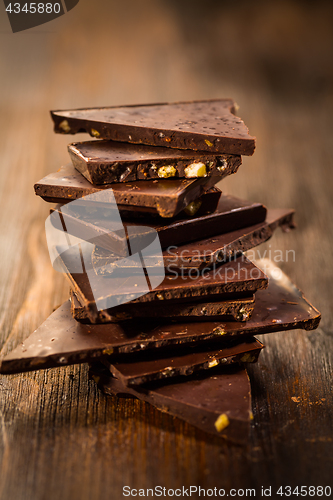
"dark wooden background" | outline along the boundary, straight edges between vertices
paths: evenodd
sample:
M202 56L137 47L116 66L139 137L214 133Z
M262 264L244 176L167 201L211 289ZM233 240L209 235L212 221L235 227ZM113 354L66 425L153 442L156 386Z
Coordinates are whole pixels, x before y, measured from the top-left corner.
M145 488L160 485L169 488L193 485L209 488L256 488L259 497L261 486L277 488L281 485L333 485L332 334L332 281L333 55L333 2L289 1L274 2L167 0L81 0L77 7L63 17L41 27L13 35L1 5L0 33L0 171L0 345L2 357L32 332L69 295L65 278L51 269L43 229L49 206L34 195L33 183L68 160L66 146L71 138L53 135L48 109L226 97L233 97L240 106L240 114L258 140L255 156L245 159L239 173L222 183L222 190L275 207L294 207L297 211L298 230L288 234L279 233L258 251L295 250L296 258L280 264L322 313L321 327L313 332L295 331L264 336L266 347L257 365L251 368L254 421L247 448L230 445L137 401L105 397L88 378L86 365L0 377L0 500L99 500L122 499L122 487Z

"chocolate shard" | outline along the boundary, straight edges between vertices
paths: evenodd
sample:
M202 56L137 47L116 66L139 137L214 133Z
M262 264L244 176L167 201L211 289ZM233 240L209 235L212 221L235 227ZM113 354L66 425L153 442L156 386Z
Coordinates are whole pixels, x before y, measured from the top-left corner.
M209 153L175 149L163 147L154 147L143 145L130 144L122 142L97 140L70 144L68 149L73 165L87 180L96 185L147 179L156 179L172 177L202 177L221 174L225 172L232 173L236 172L241 163L241 157L237 155L218 155Z
M191 377L183 377L161 382L151 382L142 387L129 387L119 380L111 375L99 364L93 364L90 370L90 375L95 381L103 392L108 395L129 395L151 404L158 409L171 415L175 416L208 433L217 435L227 440L240 444L245 444L248 440L252 415L251 408L251 391L250 382L244 367L234 365L216 368L213 373L199 373Z
M66 203L103 190L106 209L108 207L106 190L110 190L110 204L115 199L119 210L132 210L157 212L162 217L173 217L183 210L192 202L201 196L224 177L223 173L218 176L190 179L143 180L131 182L94 186L81 175L72 165L68 164L54 173L48 175L34 185L36 195L40 196L46 201L57 203Z
M217 99L213 100L126 106L51 111L51 115L55 125L54 129L56 133L74 134L81 132L86 132L96 138L139 144L145 144L153 146L164 146L172 148L205 151L237 155L253 155L255 147L255 138L249 135L248 130L241 119L234 115L235 109L235 102L230 99Z
M131 207L122 206L119 208L121 215L123 222L132 221L133 223L139 219L148 223L164 224L180 219L192 219L192 218L210 214L216 210L222 193L220 189L215 186L206 191L198 198L188 204L183 210L173 217L169 218L167 221L159 215L156 209L152 208L147 208L143 210L141 206L138 210L135 210Z
M267 210L263 205L242 200L229 195L222 195L216 188L212 188L201 197L202 206L196 211L194 218L184 213L167 221L161 217L152 219L144 218L130 220L121 213L125 228L133 226L138 227L142 226L153 228L158 234L160 243L162 248L169 248L172 255L176 246L196 240L206 238L263 222L266 216ZM112 263L117 266L118 255L126 255L128 250L128 237L126 232L113 231L114 223L110 211L96 208L87 201L85 210L78 202L67 204L63 206L58 205L53 211L62 212L62 223L71 234L85 240L90 241L99 247L115 254L105 253L107 262L103 265L108 264L109 272L112 272ZM140 236L141 232L136 233L131 235L133 239ZM200 215L201 209L210 213ZM187 255L186 247L180 255ZM105 211L105 218L101 217Z
M190 344L194 342L241 337L278 331L297 329L314 330L320 322L320 314L306 299L303 294L278 267L265 258L256 263L264 268L269 278L269 288L257 292L254 312L248 322L218 322L164 323L160 321L144 321L136 320L119 324L110 323L97 325L83 324L72 318L69 300L60 306L47 320L20 345L4 358L0 367L0 373L17 373L26 371L65 365L100 359L107 355L131 352L153 348L160 348L177 344Z
M271 238L275 230L280 226L285 233L295 228L295 225L293 220L294 210L288 209L268 209L265 221L257 224L251 225L243 229L234 230L225 234L221 234L191 243L176 245L172 244L163 251L163 263L166 274L182 273L184 275L188 273L195 272L196 269L201 270L208 266L216 264L220 264L234 258L234 256L251 249ZM92 257L92 261L95 272L102 275L111 275L119 266L119 257L100 246L95 246ZM193 220L193 229L197 221ZM180 234L187 234L184 227L184 231Z
M107 314L112 315L112 308L129 302L133 305L147 303L151 305L166 303L171 300L181 300L188 301L198 297L202 300L224 300L234 298L233 295L242 294L246 296L260 289L268 287L268 278L263 272L244 256L238 258L213 269L207 269L195 276L165 276L164 281L158 280L160 284L151 290L147 285L146 278L142 275L142 271L136 275L131 271L127 274L125 269L120 269L119 273L115 273L109 276L96 275L92 268L91 253L83 249L81 255L71 249L59 257L64 271L79 302L86 310L87 316L92 323L98 322L100 310L107 310ZM86 272L77 273L71 271L79 268L81 261L82 256ZM148 277L152 280L153 276L151 272Z
M290 209L267 209L266 221L250 225L241 229L234 229L227 233L218 235L195 242L177 246L171 245L163 251L163 259L166 273L173 273L181 269L185 273L195 268L202 269L208 266L225 262L233 258L241 252L245 252L270 239L277 228L281 227L283 231L287 232L295 228L295 224L293 220L294 214L294 210ZM94 251L94 265L96 269L103 268L102 266L107 264L106 259L107 252L100 247L96 247Z
M94 323L119 322L136 318L159 318L170 321L211 321L228 320L247 321L251 316L254 310L255 300L254 295L247 297L235 298L223 301L213 300L208 300L204 301L198 296L196 301L187 302L179 301L167 301L164 303L155 303L153 308L150 303L144 303L139 306L130 302L110 309L97 311L97 315L94 319ZM81 305L74 292L71 289L71 311L74 318L78 321L89 321L89 311Z
M110 370L113 376L120 380L125 385L137 385L144 384L148 382L181 376L188 376L200 370L210 370L219 365L225 365L235 363L253 363L257 362L263 344L253 337L249 337L246 341L230 342L230 339L227 343L219 342L211 342L198 345L174 348L172 349L163 349L161 353L155 351L143 353L136 353L122 356L113 361L111 356L103 362Z

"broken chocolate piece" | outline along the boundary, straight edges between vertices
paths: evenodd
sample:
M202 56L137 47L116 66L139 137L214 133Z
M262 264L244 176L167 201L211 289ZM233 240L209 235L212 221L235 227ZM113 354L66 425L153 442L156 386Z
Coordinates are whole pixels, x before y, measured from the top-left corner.
M151 219L143 218L130 221L121 213L125 227L136 226L150 227L156 230L159 236L159 240L162 248L169 248L171 259L175 259L173 251L177 245L186 244L198 238L202 239L259 223L265 220L267 210L263 205L246 201L227 195L221 194L216 188L212 188L201 197L205 210L212 209L219 198L217 206L213 212L201 216L198 210L195 217L183 216L179 215L166 223L165 219L159 218ZM107 262L101 264L102 266L109 265L109 270L105 269L106 274L112 271L112 263L117 266L118 255L126 255L128 250L128 237L125 232L121 233L113 231L115 221L105 209L105 219L101 217L102 210L97 208L93 214L88 212L88 206L91 211L91 204L87 202L87 208L86 213L82 213L82 206L76 207L76 204L66 204L63 210L59 205L50 211L65 212L62 223L73 235L85 240L89 241L117 255L104 254ZM189 252L183 247L181 255L185 255L188 261ZM132 234L132 239L141 236L141 232L136 235ZM103 252L97 250L97 254L103 256Z
M162 318L171 321L210 321L229 320L246 321L250 318L254 308L255 302L254 295L249 297L219 301L215 300L205 301L198 297L196 301L189 302L177 301L168 301L161 303L155 303L153 308L150 303L144 303L139 306L130 302L126 304L106 310L97 311L97 316L93 323L118 322L135 318ZM78 321L89 321L89 312L86 308L82 306L72 290L71 291L71 309L73 317Z
M54 130L58 133L72 134L86 132L96 138L103 138L109 140L155 146L166 146L172 148L205 151L237 155L253 155L255 147L255 138L249 135L248 130L241 119L234 115L235 109L235 102L230 99L216 99L214 100L125 106L52 111L51 115L55 125Z
M234 256L246 251L268 240L279 226L286 232L296 227L293 221L294 210L288 209L268 209L265 222L249 226L243 229L238 229L224 234L216 235L212 237L192 243L184 244L179 246L171 245L163 251L163 262L166 274L172 274L176 272L181 272L184 274L196 269L200 270L208 266L225 262L235 257ZM100 246L95 246L92 256L92 260L94 269L97 274L108 275L113 273L119 266L119 257Z
M183 273L189 272L193 269L202 269L208 266L225 262L233 258L241 252L245 252L270 239L276 229L280 226L285 233L296 227L293 220L294 210L290 209L267 209L266 221L256 224L252 224L242 229L234 229L227 233L213 236L209 238L179 246L171 245L163 251L163 259L166 273L173 273L182 269ZM111 260L108 252L100 247L95 247L93 258L94 268L100 272L106 269Z
M56 172L48 175L34 185L36 195L40 196L46 201L58 203L64 203L75 200L99 191L109 189L117 204L119 210L138 210L147 209L157 213L162 217L173 217L180 212L223 178L224 174L203 178L187 179L143 180L131 182L102 185L98 187L94 186L81 175L72 165L68 164ZM104 208L108 208L106 202Z
M159 280L159 285L152 289L147 286L147 282L142 273L134 274L131 269L127 275L125 268L108 276L97 275L92 268L91 253L83 249L81 255L71 249L59 256L62 263L64 271L81 305L85 309L90 322L95 323L99 318L99 311L107 309L107 315L112 316L114 307L130 302L135 308L135 304L167 302L180 299L188 301L195 297L200 297L201 301L222 300L233 298L232 294L242 294L246 296L260 289L267 287L268 281L264 273L244 256L238 258L213 269L205 269L200 273L185 276L181 275L165 276L164 281ZM86 272L77 273L70 271L80 267L81 257L83 259ZM142 286L146 292L144 295L140 293ZM152 273L148 277L152 280Z
M100 359L107 355L131 352L153 348L217 339L246 336L301 328L311 330L316 329L320 321L320 314L306 299L302 293L277 266L266 258L256 263L264 268L269 278L269 288L257 292L254 312L248 322L226 322L222 321L161 324L161 321L143 321L137 320L115 324L111 323L97 325L83 324L72 318L69 300L61 306L33 333L21 344L4 358L0 367L0 373L17 373L26 371L65 365Z
M200 370L209 370L221 364L225 365L235 363L249 362L253 363L257 362L263 344L253 337L249 337L246 341L230 342L230 339L227 343L219 342L208 342L198 345L174 348L172 349L161 349L162 353L150 350L144 353L137 353L120 356L113 361L111 357L102 362L110 369L113 376L117 378L126 385L138 385L153 381L180 376L188 376Z
M138 388L126 386L123 382L109 374L100 363L94 363L90 369L90 375L106 395L130 395L151 404L158 409L177 417L206 432L214 434L236 443L242 444L247 443L252 413L251 408L251 387L245 368L233 365L229 366L221 366L207 373L201 372L191 377L182 377L161 382L151 382Z
M97 185L148 179L153 178L157 179L169 177L204 177L223 173L228 175L236 172L241 163L241 157L234 155L225 155L217 156L213 154L161 147L154 147L143 145L137 145L121 142L97 140L70 144L68 150L73 164L80 173L93 184Z

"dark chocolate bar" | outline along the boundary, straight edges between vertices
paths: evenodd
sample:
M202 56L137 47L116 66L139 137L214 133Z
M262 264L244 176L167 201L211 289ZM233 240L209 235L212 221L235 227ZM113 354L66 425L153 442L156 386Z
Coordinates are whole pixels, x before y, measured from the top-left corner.
M138 385L153 381L180 376L188 376L200 370L209 370L221 364L225 365L235 363L253 363L257 362L263 344L252 336L244 341L221 343L223 342L210 342L193 346L180 347L171 349L161 349L162 353L156 351L143 353L137 353L120 356L112 361L112 356L103 362L110 370L113 376L126 385Z
M151 227L157 231L161 247L174 249L178 245L200 239L235 230L243 227L252 226L265 220L267 210L262 204L245 201L229 195L225 195L214 192L216 188L212 188L202 196L203 204L206 208L213 208L218 199L218 203L213 212L203 215L199 215L199 210L193 218L185 214L172 219L167 223L163 218L127 220L127 216L123 217L124 227L137 226ZM128 249L128 237L125 232L121 233L113 230L114 222L107 209L105 211L105 219L102 218L103 210L94 208L87 202L86 213L82 213L82 207L75 204L66 204L63 209L59 206L52 210L63 211L63 216L61 224L66 226L73 235L85 240L93 242L97 246L117 254L113 256L106 253L107 265L115 261L115 266L117 266L118 255L127 255ZM141 232L136 235L132 235L133 239L141 236ZM112 265L110 265L107 273L112 272ZM183 254L187 254L187 250L183 248Z
M269 288L257 292L254 312L248 322L233 322L217 321L213 322L169 323L164 324L160 321L143 321L137 320L116 324L112 323L95 325L81 323L72 318L69 300L60 306L44 323L21 344L4 358L0 367L0 373L17 373L26 371L85 362L100 359L107 355L161 348L174 345L189 344L195 342L239 337L239 339L258 334L302 328L308 330L316 329L320 321L320 314L305 298L300 290L270 261L263 259L257 263L264 268L269 278Z
M197 296L203 301L232 299L234 294L242 294L246 296L267 287L268 281L264 273L245 257L241 256L234 260L212 269L207 269L195 276L167 276L158 280L160 284L154 288L149 287L145 278L142 274L134 275L130 269L128 275L125 269L120 269L118 273L114 273L109 276L99 276L92 270L91 255L88 251L83 250L81 255L71 249L59 257L62 262L64 271L79 302L86 310L87 316L92 323L99 321L99 311L107 309L107 315L112 316L114 307L130 302L133 306L144 303L150 303L153 308L155 303L159 304L181 299L188 301ZM80 265L82 256L84 261L85 272L72 272L72 269L78 269ZM151 282L153 274L148 274Z
M296 227L293 221L294 210L288 209L268 209L265 222L257 224L251 225L243 229L234 230L225 234L220 234L209 238L178 246L173 244L163 251L163 263L166 274L173 274L179 272L186 274L196 269L201 269L214 264L222 263L231 259L235 256L252 248L268 240L279 226L286 232ZM107 275L112 274L119 266L119 257L100 246L95 246L92 257L93 266L96 274ZM193 228L197 220L193 219ZM185 231L180 234L187 234Z
M241 119L233 114L236 110L234 101L230 99L216 99L214 100L125 106L52 111L51 115L55 126L54 130L58 133L72 134L86 132L96 138L102 138L116 141L191 150L208 151L212 153L222 153L236 155L253 155L255 147L255 138L249 135L248 130Z
M223 301L204 301L199 298L195 301L190 302L176 301L168 301L165 303L155 303L153 308L150 303L136 304L129 303L106 310L97 311L97 316L93 323L118 322L136 318L157 318L166 319L170 321L206 321L230 320L245 321L249 319L252 315L255 303L254 295L243 298L235 298ZM89 320L89 312L86 307L82 306L72 290L71 291L71 309L73 317L78 321L85 321Z
M136 210L147 209L157 213L162 217L173 217L183 210L191 203L223 178L224 174L209 177L189 179L142 180L138 181L98 186L94 186L77 171L72 164L68 164L54 173L50 174L34 185L35 193L46 201L58 203L66 203L103 190L110 190L110 204L115 199L119 210ZM104 196L105 205L107 209L107 194L105 191Z
M245 368L236 365L218 367L209 373L201 372L191 377L181 377L167 381L159 382L151 382L142 387L128 387L118 379L109 374L105 368L99 363L94 363L90 369L90 375L95 381L100 389L107 395L133 396L150 404L162 411L179 418L202 430L239 444L244 444L249 440L250 422L252 418L251 405L251 391L250 382Z
M73 165L82 175L92 183L97 185L124 182L154 178L183 177L191 178L218 175L222 172L235 173L241 163L241 157L236 155L219 155L207 153L161 147L154 147L143 145L137 145L121 142L97 140L70 144L68 149Z

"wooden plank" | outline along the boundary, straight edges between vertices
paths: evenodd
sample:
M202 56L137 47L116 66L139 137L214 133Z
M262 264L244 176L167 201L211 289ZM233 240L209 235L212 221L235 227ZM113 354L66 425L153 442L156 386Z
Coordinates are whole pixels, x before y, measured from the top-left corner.
M295 263L291 257L281 265L324 316L318 331L273 334L260 339L267 345L258 364L250 368L253 396L254 421L248 448L236 447L207 435L136 400L104 397L88 379L86 365L0 378L0 498L20 500L121 499L124 484L133 488L199 486L206 488L256 488L258 497L263 486L332 485L332 310L332 169L332 73L328 61L332 60L332 7L322 2L305 6L294 2L270 2L250 9L215 4L207 9L195 2L168 2L153 0L100 1L98 15L84 0L67 15L43 27L13 36L3 18L1 24L0 142L1 158L0 213L0 344L2 357L26 337L69 295L65 279L51 269L44 234L44 222L50 208L33 194L33 183L69 160L66 149L68 138L53 135L48 109L67 108L233 96L241 106L240 114L258 140L255 156L245 159L238 173L220 183L223 191L275 207L295 207L299 229L287 235L280 233L258 249L262 257L264 251L295 250ZM311 50L304 49L311 36ZM74 140L86 140L80 134Z

